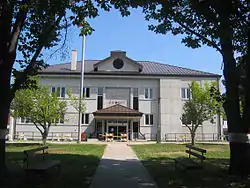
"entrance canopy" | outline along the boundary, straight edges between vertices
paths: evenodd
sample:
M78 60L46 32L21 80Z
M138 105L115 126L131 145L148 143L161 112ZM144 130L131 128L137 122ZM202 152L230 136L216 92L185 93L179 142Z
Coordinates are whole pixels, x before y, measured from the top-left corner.
M132 109L119 104L115 104L115 105L102 109L99 110L95 112L93 112L94 117L97 119L127 119L136 120L140 119L143 114L137 110Z

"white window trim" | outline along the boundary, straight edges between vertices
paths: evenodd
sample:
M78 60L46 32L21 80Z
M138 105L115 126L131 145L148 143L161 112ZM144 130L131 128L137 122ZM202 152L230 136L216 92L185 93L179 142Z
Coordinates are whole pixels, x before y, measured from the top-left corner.
M153 89L151 88L144 88L144 99L147 100L152 100L153 98ZM146 91L147 89L148 93L148 98L145 97ZM151 89L152 92L150 92Z
M188 94L188 88L190 91L190 99L191 97L191 89L187 87L182 87L180 90L180 95L182 100L189 100L188 96L187 98ZM185 98L182 97L182 89L186 90L185 91Z
M183 127L188 127L186 125L182 123L182 121L180 121L181 123L182 128ZM202 127L204 125L200 125L197 127ZM187 125L191 127L191 124Z
M33 124L33 122L26 122L27 118L24 118L22 119L25 119L25 122L22 122L21 120L22 118L19 118L20 125L21 124Z
M85 99L90 99L91 98L91 88L90 87L85 87L83 88L85 96L84 95ZM89 89L89 97L86 96L86 90L87 90L87 88ZM86 96L86 97L85 96Z
M149 114L144 114L144 126L153 126L154 124L155 118L154 114ZM149 117L149 124L146 124L146 115L148 115ZM153 124L150 124L151 121L150 116L151 115L153 116Z
M90 123L90 117L91 113L86 113L82 113L82 118L84 116L84 121L83 123L81 119L81 125L89 125ZM89 118L88 116L88 124L84 123L86 122L86 116L85 115L88 114Z
M52 88L55 88L55 92L57 92L57 88L60 88L60 90L58 98L66 98L66 92L67 94L66 90L66 87L64 86L51 86L51 94L52 92ZM62 92L61 94L62 88L64 88L65 90L64 97L62 97Z

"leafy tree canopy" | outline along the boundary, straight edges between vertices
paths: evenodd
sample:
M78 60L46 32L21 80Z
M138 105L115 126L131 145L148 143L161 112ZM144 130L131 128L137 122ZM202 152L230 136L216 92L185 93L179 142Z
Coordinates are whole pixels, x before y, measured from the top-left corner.
M56 93L51 94L50 89L46 86L40 86L36 89L32 88L22 89L16 92L16 95L14 99L12 104L13 114L14 117L26 118L33 122L36 127L40 132L42 136L44 143L45 143L51 125L57 125L60 119L64 121L64 115L66 111L67 107L66 106L67 104L65 100L58 98Z
M206 82L203 88L198 82L194 81L190 84L191 94L191 96L189 100L185 102L184 106L183 107L183 112L181 118L182 123L188 128L191 134L192 142L194 145L194 141L195 133L198 127L204 123L202 122L209 120L213 123L214 123L214 116L218 114L223 112L222 109L222 103L219 103L216 99L211 96L211 88L212 88L216 87L217 83L218 82L210 82L212 83Z

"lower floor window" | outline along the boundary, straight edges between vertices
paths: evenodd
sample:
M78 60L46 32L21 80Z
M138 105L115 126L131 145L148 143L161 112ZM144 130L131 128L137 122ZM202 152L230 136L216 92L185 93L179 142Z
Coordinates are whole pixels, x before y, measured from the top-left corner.
M23 118L22 116L21 121L21 123L32 123L30 119L28 118Z
M154 124L153 119L153 114L146 114L145 117L145 125L153 125Z
M57 118L55 119L55 123L59 124L57 123L61 124L64 124L64 116L63 114L61 118Z
M82 124L89 124L89 114L85 113L87 114L82 114Z

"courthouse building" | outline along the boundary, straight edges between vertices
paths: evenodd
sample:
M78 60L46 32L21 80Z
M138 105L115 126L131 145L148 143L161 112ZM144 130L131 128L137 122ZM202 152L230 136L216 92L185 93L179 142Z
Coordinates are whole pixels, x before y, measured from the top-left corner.
M193 79L202 85L207 81L220 81L220 75L196 70L189 69L151 61L139 61L128 57L124 51L111 51L109 56L101 60L85 60L84 71L84 88L83 92L85 97L86 110L82 116L81 123L81 130L90 137L94 138L98 138L101 133L108 133L112 132L115 136L126 132L130 140L139 139L155 140L157 135L163 140L170 135L180 135L184 133L188 133L188 129L183 125L180 119L184 102L189 99L190 95L189 85ZM41 77L41 82L49 86L52 92L59 91L58 96L67 100L66 89L72 88L73 95L79 96L80 86L81 66L81 62L76 60L76 51L72 51L72 62L51 65L39 73ZM51 127L50 134L69 134L75 139L77 138L78 122L78 112L69 103L64 119L59 120L58 125ZM34 125L24 118L17 119L15 130L18 133L23 133L27 138L35 135L40 136L40 134ZM197 132L204 137L212 137L208 135L219 135L221 128L218 116L213 124L208 121L198 128Z

